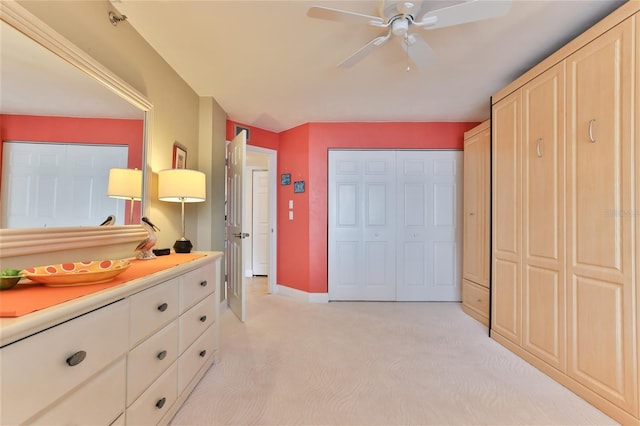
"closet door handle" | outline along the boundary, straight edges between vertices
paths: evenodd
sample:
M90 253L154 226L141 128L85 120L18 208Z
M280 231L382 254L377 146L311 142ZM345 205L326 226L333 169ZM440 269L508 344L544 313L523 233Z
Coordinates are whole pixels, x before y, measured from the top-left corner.
M167 310L168 306L168 304L166 303L162 303L156 308L161 312L165 312Z
M589 136L590 142L595 143L596 141L593 135L593 125L596 121L596 119L591 119L589 122Z
M541 147L542 143L542 138L538 138L536 145L536 149L537 155L540 159L541 158L543 154L542 153Z
M205 287L206 287L208 283L206 282L208 281L204 280L200 282L200 286Z
M163 350L157 354L157 358L160 360L162 360L166 357L167 353L167 351L165 350Z
M206 350L202 350L199 354L200 357L204 357L205 356L207 351Z
M207 318L207 316L205 315L202 316L198 319L202 322L206 322Z

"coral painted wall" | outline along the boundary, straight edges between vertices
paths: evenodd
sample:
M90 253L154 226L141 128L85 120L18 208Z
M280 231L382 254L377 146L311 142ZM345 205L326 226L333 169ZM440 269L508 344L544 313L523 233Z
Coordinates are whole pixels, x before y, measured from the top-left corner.
M278 150L279 135L273 132L244 124L229 120L226 121L226 135L227 141L231 141L235 137L234 128L236 124L243 127L249 128L250 132L250 139L247 143L251 145L269 149Z
M106 144L128 145L128 168L135 168L142 169L144 121L136 119L110 119L43 116L0 114L0 141L50 142L67 143ZM139 209L135 209L134 224L139 222ZM0 145L0 177L2 173L2 149ZM125 208L128 212L130 202L126 200Z
M128 168L140 168L142 164L143 130L144 126L143 120L108 119L19 115L2 114L0 118L0 137L2 141L54 142L69 143L114 144L129 146Z
M308 123L308 157L307 184L309 189L308 234L309 272L307 279L291 284L294 288L311 293L323 293L328 291L327 264L328 239L327 192L328 150L332 148L351 149L463 149L463 133L479 123L452 122L412 123ZM285 262L277 273L285 273L286 269L295 267ZM291 132L287 131L281 134L281 140ZM287 212L278 210L279 217ZM302 238L298 238L296 244L302 244Z
M291 173L291 185L278 185L277 201L278 251L277 280L279 284L310 293L326 293L328 289L328 219L327 215L328 151L334 149L462 149L464 133L479 123L473 122L451 122L359 123L308 123L278 134L237 123L252 130L249 144L278 150L278 176L284 173ZM305 181L305 193L293 193L293 183L300 180ZM230 141L234 137L233 126L234 122L227 121L227 137ZM294 201L294 220L289 220L288 200Z
M304 290L304 284L309 281L310 250L309 239L310 220L309 213L311 195L314 191L308 179L309 159L309 140L308 125L304 125L289 130L280 134L278 157L277 175L280 176L284 173L290 173L292 182L288 185L282 185L278 182L277 198L278 254L278 270L277 274L278 284ZM305 193L294 193L294 181L305 181ZM293 220L289 220L289 200L293 200L293 208L294 216Z

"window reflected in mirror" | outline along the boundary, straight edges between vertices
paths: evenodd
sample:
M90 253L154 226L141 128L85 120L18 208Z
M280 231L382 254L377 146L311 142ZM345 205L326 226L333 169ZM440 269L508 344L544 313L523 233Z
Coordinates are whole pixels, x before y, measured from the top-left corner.
M132 201L107 196L107 188L110 168L144 169L144 111L131 104L76 67L4 22L0 20L0 98L1 178L0 182L1 204L0 228L23 228L97 226L110 215L116 215L116 225L130 224L129 214ZM140 201L134 201L133 223L138 224L141 216Z

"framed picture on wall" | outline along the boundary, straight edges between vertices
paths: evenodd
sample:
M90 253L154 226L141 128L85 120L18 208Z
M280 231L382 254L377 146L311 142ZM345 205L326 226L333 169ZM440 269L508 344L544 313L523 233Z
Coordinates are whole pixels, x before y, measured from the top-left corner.
M172 168L186 169L187 152L184 146L176 142L173 146L173 161Z
M305 191L305 181L298 181L294 182L294 193L304 193Z
M291 181L291 174L289 173L284 173L286 174L281 174L281 185L290 185Z

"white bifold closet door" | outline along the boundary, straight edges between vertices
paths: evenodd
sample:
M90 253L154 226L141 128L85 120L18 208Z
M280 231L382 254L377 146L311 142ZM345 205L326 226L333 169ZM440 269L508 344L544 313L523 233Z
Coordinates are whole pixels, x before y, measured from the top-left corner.
M461 297L460 286L461 261L462 151L359 151L331 150L329 154L328 196L329 220L329 300L409 301L459 301Z

